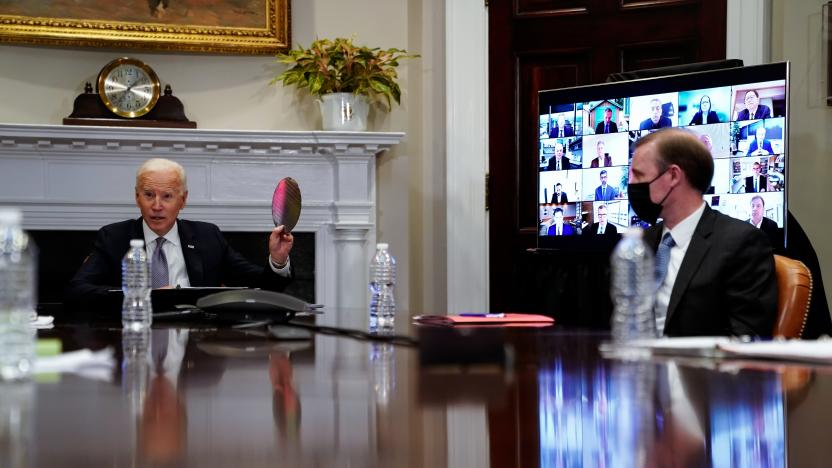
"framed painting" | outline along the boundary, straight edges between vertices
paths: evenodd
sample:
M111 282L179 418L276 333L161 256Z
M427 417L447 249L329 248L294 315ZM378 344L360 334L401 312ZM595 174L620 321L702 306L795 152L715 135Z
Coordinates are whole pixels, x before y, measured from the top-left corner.
M239 54L250 55L275 53L290 48L290 0L16 0L0 0L0 42L86 47L100 47Z

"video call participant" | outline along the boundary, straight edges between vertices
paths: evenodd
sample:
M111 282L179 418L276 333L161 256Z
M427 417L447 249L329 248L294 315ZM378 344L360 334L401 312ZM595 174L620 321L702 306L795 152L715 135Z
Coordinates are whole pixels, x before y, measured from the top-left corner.
M706 134L701 134L697 137L705 146L709 153L713 155L713 143L711 138L710 135Z
M561 138L574 136L574 131L570 123L566 122L564 116L560 115L557 120L557 124L550 130L549 136L552 138Z
M616 123L611 121L612 117L612 109L608 107L604 111L604 117L603 121L598 123L595 130L595 134L602 134L615 133L618 131Z
M261 267L251 263L230 247L217 226L208 223L178 219L179 212L186 206L188 191L185 171L178 163L164 159L149 159L139 168L136 175L135 198L141 217L108 225L99 230L93 250L68 285L67 298L70 303L94 305L106 299L108 289L121 289L122 280L121 261L128 249L131 239L144 239L151 265L152 288L242 286L282 291L292 278L289 256L294 240L292 234L285 232L283 226L274 227L268 238L268 266Z
M779 248L783 246L782 232L775 221L764 216L765 208L765 201L761 196L755 195L751 200L751 218L745 221L764 232L774 248Z
M673 126L670 118L662 115L662 105L660 100L654 97L649 104L650 106L651 116L647 119L641 122L639 129L642 130L654 130Z
M566 193L562 192L562 184L558 182L555 186L555 191L551 198L551 203L556 204L563 204L568 203L568 197Z
M607 222L607 209L605 205L598 205L597 212L598 222L593 223L583 231L583 235L602 235L610 237L613 237L617 235L617 230L616 226Z
M608 201L612 200L618 196L618 191L615 187L608 185L607 181L608 179L608 175L606 170L602 170L600 173L600 180L601 184L596 188L594 200L597 201Z
M750 90L746 92L744 99L745 108L738 113L737 121L747 120L771 118L771 109L765 105L759 104L759 93L755 90Z
M655 309L657 328L660 334L668 336L694 336L737 335L770 336L775 322L778 295L772 248L765 235L749 224L712 210L703 200L703 192L710 186L714 171L713 159L695 135L680 129L667 129L644 137L637 141L631 167L628 194L630 203L637 216L652 224L661 216L663 222L647 229L645 240L656 249L656 282L658 286Z
M767 191L767 176L761 174L761 166L759 162L754 162L752 166L754 174L751 176L746 177L745 186L745 193L751 193L763 192Z
M766 139L766 128L762 126L756 128L755 137L749 145L747 155L760 155L762 156L775 154L770 141Z
M563 224L563 210L560 208L555 208L553 215L553 223L548 229L547 234L550 236L570 236L574 234L574 230L572 226L568 224Z
M605 154L605 144L603 140L599 140L596 144L596 153L597 155L591 162L590 168L607 167L612 166L611 158L609 154Z
M554 156L550 158L547 166L546 170L566 170L571 169L571 164L569 158L564 156L564 146L560 143L556 143Z
M717 113L711 109L711 100L708 95L704 95L700 100L699 111L697 111L688 125L700 125L716 123L720 122Z

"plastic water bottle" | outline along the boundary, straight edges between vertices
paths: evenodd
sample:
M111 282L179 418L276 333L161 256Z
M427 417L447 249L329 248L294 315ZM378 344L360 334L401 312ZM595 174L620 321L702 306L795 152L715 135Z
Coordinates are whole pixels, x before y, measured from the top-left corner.
M149 327L152 322L152 308L150 295L151 291L149 269L149 262L143 239L132 239L130 243L130 248L122 261L122 289L123 293L122 320L124 328L136 330Z
M653 312L655 297L655 286L654 277L655 263L653 254L642 238L642 229L632 228L627 230L622 239L614 249L611 259L612 274L611 295L614 306L612 326L612 333L615 341L627 341L637 339L656 338L656 327Z
M36 248L30 238L22 229L22 213L19 209L0 208L0 378L7 380L18 380L27 378L30 374L33 365L36 334L33 324L33 318L36 314L35 309L36 287Z
M392 329L394 325L394 319L396 307L395 303L394 292L396 281L396 261L389 252L387 243L378 243L376 252L370 263L370 281L369 286L371 294L370 307L370 329Z

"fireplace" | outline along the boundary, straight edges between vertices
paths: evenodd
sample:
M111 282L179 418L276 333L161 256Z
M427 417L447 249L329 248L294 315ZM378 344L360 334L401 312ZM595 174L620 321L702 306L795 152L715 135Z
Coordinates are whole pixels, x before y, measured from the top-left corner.
M68 264L42 285L42 297L54 298L63 279L89 251L94 233L102 225L139 216L133 200L134 172L146 158L166 157L181 162L188 174L189 200L180 217L213 222L224 231L232 244L244 250L271 229L270 199L278 179L289 175L298 181L303 194L302 214L296 229L298 246L292 262L314 262L301 268L297 296L330 306L367 309L367 265L375 243L375 156L401 141L403 133L343 132L290 132L121 128L0 124L0 204L22 207L25 229L32 231L44 251L55 252L55 242L68 243ZM341 319L334 315L323 315L320 323L339 326Z

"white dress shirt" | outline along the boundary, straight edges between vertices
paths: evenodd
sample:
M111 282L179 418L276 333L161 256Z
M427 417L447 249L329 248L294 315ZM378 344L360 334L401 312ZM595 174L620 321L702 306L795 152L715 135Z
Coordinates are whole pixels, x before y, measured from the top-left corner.
M173 227L163 236L166 241L163 245L162 249L167 259L169 276L169 285L173 287L190 287L190 283L186 266L180 238L178 231L178 223L174 223ZM152 258L153 253L156 247L158 235L150 229L146 222L142 220L143 231L146 249L148 258ZM268 263L273 272L285 277L288 277L290 273L290 260L287 258L286 264L280 267L273 262L269 255Z
M163 236L166 241L162 246L163 253L165 254L167 260L169 276L169 285L173 287L189 287L190 283L184 258L180 237L178 233L178 223L174 223L172 228ZM148 258L152 258L154 250L155 252L158 235L150 229L145 220L142 221L144 238Z
M669 232L674 240L675 244L670 250L667 272L663 282L659 287L656 294L656 322L657 330L660 335L664 335L664 327L666 319L666 314L674 284L683 260L690 243L694 231L700 220L706 205L703 201L701 206L678 224L671 230L665 226L659 238L663 238L664 234Z

